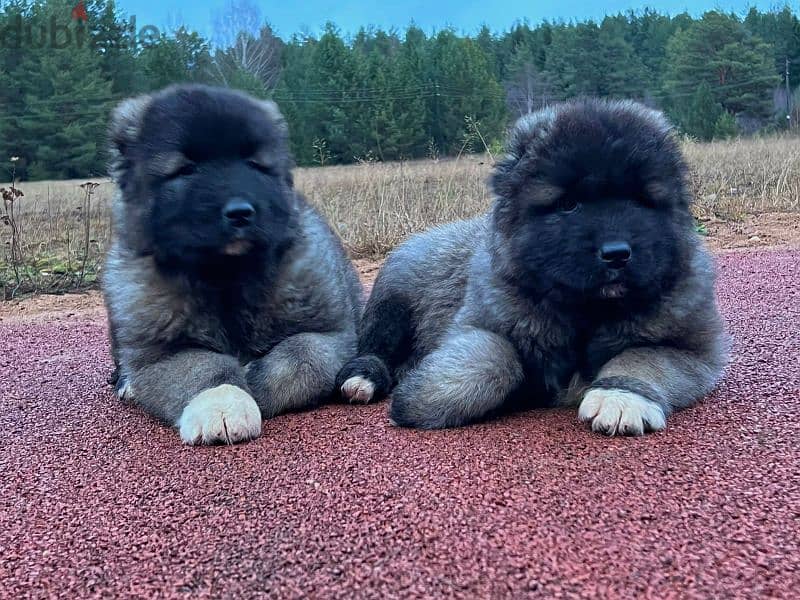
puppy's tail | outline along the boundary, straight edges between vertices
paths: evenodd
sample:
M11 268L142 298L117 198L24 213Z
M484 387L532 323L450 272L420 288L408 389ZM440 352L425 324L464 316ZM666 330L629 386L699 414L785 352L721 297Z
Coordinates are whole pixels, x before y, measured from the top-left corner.
M336 378L336 389L340 391L342 398L351 403L367 403L384 399L389 394L393 381L389 368L381 358L373 354L366 354L354 358L347 362L340 370Z

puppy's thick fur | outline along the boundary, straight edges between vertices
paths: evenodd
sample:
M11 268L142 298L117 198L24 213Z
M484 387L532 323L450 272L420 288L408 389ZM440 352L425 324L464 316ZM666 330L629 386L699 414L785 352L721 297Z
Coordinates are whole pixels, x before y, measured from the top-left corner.
M398 425L425 428L457 427L505 409L569 402L580 404L579 416L605 434L636 434L662 429L670 412L693 404L715 386L726 364L727 340L715 305L713 264L694 233L686 166L677 143L662 115L634 103L587 100L570 103L520 119L510 134L506 156L496 165L490 182L496 197L491 213L472 220L439 227L410 239L391 254L380 272L360 324L359 356L344 366L337 379L344 397L361 402L391 394L390 418Z
M337 370L354 355L361 287L339 240L324 220L293 188L286 125L276 106L233 91L200 86L179 86L122 103L113 114L111 128L111 173L119 188L113 204L113 240L104 270L103 287L109 317L118 396L135 401L154 416L178 428L186 443L233 443L258 436L262 420L285 411L307 407L332 395Z

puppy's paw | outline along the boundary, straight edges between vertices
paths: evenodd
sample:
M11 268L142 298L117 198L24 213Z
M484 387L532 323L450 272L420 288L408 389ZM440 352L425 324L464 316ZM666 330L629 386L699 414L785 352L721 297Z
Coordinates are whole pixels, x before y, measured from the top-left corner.
M225 384L203 391L195 396L184 409L181 416L176 424L183 442L192 445L205 445L219 443L232 444L256 438L261 434L261 413L254 399L244 390L236 386Z
M663 430L666 425L666 418L663 410L659 405L636 393L620 389L591 389L585 395L579 407L579 419L583 421L589 421L593 431L609 435L641 435L646 432Z
M374 355L364 355L352 359L341 368L337 375L335 386L340 392L343 399L351 403L367 403L384 399L391 388L392 382L392 377L385 363L378 357Z
M133 402L134 398L134 394L132 384L127 376L121 376L117 382L115 389L115 393L119 401L124 402Z
M366 404L370 402L373 398L375 390L375 386L373 382L361 376L353 376L342 383L341 390L342 397L350 403L361 403Z
M395 427L432 430L465 425L467 421L461 416L457 406L447 398L443 398L437 395L438 390L429 388L423 391L406 380L401 382L395 389L391 396L388 413L389 423Z

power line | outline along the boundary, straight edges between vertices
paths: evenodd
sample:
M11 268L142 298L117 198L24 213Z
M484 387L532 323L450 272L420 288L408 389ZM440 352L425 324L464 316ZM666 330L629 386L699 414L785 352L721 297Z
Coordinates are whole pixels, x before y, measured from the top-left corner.
M429 80L427 83L408 86L391 86L384 88L329 89L325 90L318 88L309 94L305 91L294 93L278 93L273 95L271 99L283 103L313 104L317 103L340 104L375 103L440 97L453 98L468 98L477 94L481 97L502 100L508 100L508 92L493 92L480 88L466 89L456 85ZM56 107L66 103L74 105L75 101L68 101L55 98L24 100L25 112L0 114L0 121L37 119L39 116L29 114L28 109ZM616 90L615 97L629 97L650 98L661 101L692 96L697 92L691 91L672 93L648 90L637 87L624 90ZM108 113L108 107L97 107L87 110L77 109L59 112L60 117L93 117L102 116ZM711 92L721 92L763 84L763 78L754 78L749 80L714 86ZM81 101L87 103L114 103L124 100L124 96L99 95L82 97ZM571 95L561 94L542 94L552 101L557 102L570 100L581 94ZM786 75L787 91L787 110L791 101L790 96L788 65Z

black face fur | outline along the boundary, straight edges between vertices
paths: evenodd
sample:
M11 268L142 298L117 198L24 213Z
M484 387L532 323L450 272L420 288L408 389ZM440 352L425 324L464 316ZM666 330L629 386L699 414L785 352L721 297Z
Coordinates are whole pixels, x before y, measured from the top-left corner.
M551 113L520 120L511 135L508 156L496 166L491 182L498 199L493 216L501 241L496 251L503 252L517 285L535 297L549 295L566 304L578 304L593 310L636 309L639 305L646 306L672 286L682 266L687 236L692 233L685 165L676 141L661 115L636 104L586 100L565 105Z
M229 90L197 86L177 86L118 109L112 128L112 154L116 155L112 167L126 202L138 204L139 226L149 243L141 251L153 254L161 267L182 272L224 275L235 271L245 263L264 260L264 254L282 253L293 238L296 217L285 124L274 106Z

